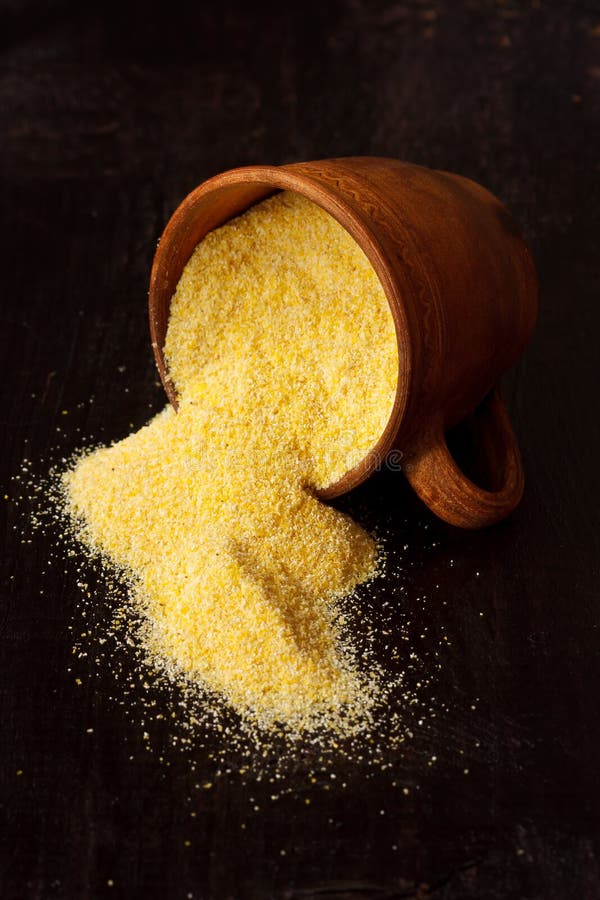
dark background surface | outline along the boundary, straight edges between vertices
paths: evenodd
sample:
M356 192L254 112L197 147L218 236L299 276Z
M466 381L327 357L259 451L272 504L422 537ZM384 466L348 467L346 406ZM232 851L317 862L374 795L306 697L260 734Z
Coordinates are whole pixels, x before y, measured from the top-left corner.
M0 25L2 442L5 547L0 614L0 897L5 898L372 898L596 898L600 896L600 797L599 756L600 591L598 585L598 403L600 6L593 2L326 2L268 9L250 4L101 4L3 1ZM337 783L329 792L309 780L303 760L287 774L288 793L272 802L270 783L214 774L205 751L174 752L167 728L153 730L153 751L146 750L142 706L117 702L124 685L99 659L71 655L82 614L75 566L53 550L53 536L30 532L15 473L26 456L38 474L89 439L118 439L162 406L147 335L145 302L152 252L169 215L184 195L206 177L231 166L360 154L385 155L459 172L482 182L509 204L531 243L540 275L541 313L536 336L504 389L523 451L528 484L522 505L508 522L482 533L463 533L433 520L397 474L383 473L345 504L390 523L396 546L408 545L399 574L378 586L394 600L424 670L434 656L432 700L437 711L386 773L368 773L339 761ZM102 589L88 611L92 633L102 633ZM215 779L210 792L194 788L208 776Z

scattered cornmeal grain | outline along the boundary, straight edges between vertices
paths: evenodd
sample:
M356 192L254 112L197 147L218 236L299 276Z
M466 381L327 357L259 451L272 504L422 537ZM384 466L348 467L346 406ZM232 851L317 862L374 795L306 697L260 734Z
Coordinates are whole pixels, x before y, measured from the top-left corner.
M206 236L187 263L172 301L165 351L171 376L179 394L179 412L168 407L141 430L113 446L92 451L64 476L68 507L87 545L127 572L146 622L145 641L150 657L167 662L174 674L199 682L225 697L240 713L268 727L278 723L301 730L325 727L343 733L362 729L377 695L377 673L360 671L348 640L342 638L336 601L377 572L378 554L375 540L347 516L317 499L315 491L335 482L374 446L388 421L394 401L398 363L394 325L381 284L364 254L348 233L325 211L301 197L284 191Z

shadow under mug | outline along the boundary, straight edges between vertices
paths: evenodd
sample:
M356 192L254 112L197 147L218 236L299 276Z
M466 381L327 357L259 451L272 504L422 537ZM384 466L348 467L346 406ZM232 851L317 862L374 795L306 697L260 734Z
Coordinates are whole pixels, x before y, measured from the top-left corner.
M487 526L507 516L520 502L524 481L518 446L505 408L497 390L498 378L516 361L533 331L537 314L537 280L530 252L507 209L483 187L461 176L384 158L356 157L274 166L253 166L234 169L208 179L187 196L168 222L155 255L150 281L149 306L151 338L159 373L170 401L177 407L176 391L168 375L163 354L171 299L184 268L198 242L209 232L280 189L296 192L319 204L346 228L368 257L384 288L393 315L398 343L399 370L395 402L387 425L370 454L319 495L326 499L345 493L364 481L394 451L401 451L404 472L415 491L431 510L447 522L467 528ZM459 467L448 450L445 433L477 409L476 419L493 489L477 486Z

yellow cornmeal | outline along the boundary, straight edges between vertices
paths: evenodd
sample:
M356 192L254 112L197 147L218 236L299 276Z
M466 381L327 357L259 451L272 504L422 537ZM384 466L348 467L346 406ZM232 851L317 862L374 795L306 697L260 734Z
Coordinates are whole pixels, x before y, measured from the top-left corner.
M270 198L209 235L195 248L173 296L165 353L179 396L179 412L167 408L145 427L114 446L93 451L65 476L69 509L88 545L127 571L146 619L145 639L150 655L225 697L240 712L267 724L279 723L300 729L324 726L340 731L358 727L367 719L377 689L372 677L360 672L348 641L341 640L338 599L372 576L378 567L375 541L351 519L317 499L314 491L335 482L373 447L387 423L394 401L398 363L394 326L384 292L368 260L347 232L327 213L304 198L285 192Z

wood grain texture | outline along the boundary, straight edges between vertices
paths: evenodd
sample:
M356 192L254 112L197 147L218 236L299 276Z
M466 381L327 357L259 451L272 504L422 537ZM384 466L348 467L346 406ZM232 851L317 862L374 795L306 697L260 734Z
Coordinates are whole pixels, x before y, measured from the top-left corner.
M10 0L0 12L0 222L2 241L3 494L20 493L11 478L26 455L38 474L89 439L118 440L165 403L148 345L145 296L156 243L171 212L200 181L231 167L359 155L392 157L464 174L492 190L522 224L540 275L540 320L531 344L502 386L521 446L527 485L520 508L500 526L480 531L453 530L428 514L397 472L383 472L338 503L368 524L384 521L393 536L390 574L378 597L396 604L410 647L431 677L436 719L415 731L405 755L372 779L348 766L328 793L308 778L309 761L300 761L289 779L290 792L275 802L268 781L247 786L230 777L215 778L211 792L194 789L211 767L208 750L195 750L196 771L171 744L168 724L151 726L153 752L147 752L138 687L124 686L98 658L108 603L100 587L83 620L74 561L53 557L51 537L21 531L28 504L4 503L0 653L0 892L3 898L235 898L352 898L441 896L443 900L596 897L600 878L599 685L599 429L596 394L600 316L600 193L597 158L600 83L597 73L600 11L596 3L387 2L383 0L255 7L206 3L155 12L141 3L94 5ZM448 434L449 447L475 479L479 463L467 430ZM72 657L72 640L84 630L92 635L87 657Z

